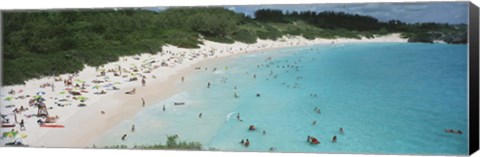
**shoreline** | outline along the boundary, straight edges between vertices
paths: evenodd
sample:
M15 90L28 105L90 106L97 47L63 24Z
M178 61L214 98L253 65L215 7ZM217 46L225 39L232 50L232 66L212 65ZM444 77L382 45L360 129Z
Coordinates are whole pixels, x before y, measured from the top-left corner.
M179 48L172 46L164 46L163 51L154 55L145 54L125 57L121 57L119 61L104 65L105 69L114 68L120 63L122 67L130 65L141 66L143 61L154 58L156 65L160 62L168 62L170 65L175 64L174 68L168 67L160 67L157 69L153 68L152 73L143 73L147 78L147 87L141 87L140 81L122 83L117 86L121 89L117 91L107 91L107 95L93 95L93 89L84 95L90 99L85 103L89 106L81 108L76 106L76 102L72 101L72 106L60 108L54 105L54 97L59 97L58 90L66 87L59 85L63 83L54 83L57 89L54 94L49 88L39 88L39 85L50 82L54 82L52 77L38 79L27 81L25 85L10 86L2 87L1 93L3 102L9 90L14 88L17 92L20 88L26 93L32 95L38 91L47 91L44 97L47 99L46 103L48 107L55 107L49 111L51 115L60 117L56 123L64 125L66 127L61 129L53 128L41 128L35 123L38 118L33 118L25 119L26 133L28 136L25 140L25 144L37 147L43 146L50 147L91 147L94 141L100 137L101 135L121 122L130 118L143 109L141 98L144 98L146 107L156 103L177 93L180 91L176 83L180 81L182 76L186 76L190 75L195 71L194 67L202 67L210 62L219 59L227 59L233 56L254 53L288 47L324 44L359 43L382 42L397 42L406 43L407 39L400 38L399 34L392 34L371 39L322 39L308 40L301 37L284 37L276 41L266 40L259 40L254 44L246 44L236 42L232 44L225 44L206 41L197 49L189 49ZM79 73L76 79L85 80L89 84L92 79L98 79L101 77L95 77L100 73L92 67L87 67ZM28 99L15 100L12 102L3 103L0 114L5 114L11 117L10 109L5 111L4 105L15 104L15 108L22 106L28 106ZM125 92L133 89L136 88L136 95L126 95ZM123 82L124 78L118 78L114 77L110 82ZM1 132L8 131L12 128L2 128ZM70 74L60 75L61 78L67 78ZM37 110L30 106L30 112ZM14 129L19 130L18 123ZM1 139L0 144L7 142ZM102 110L106 114L100 114ZM171 54L169 58L167 54ZM133 58L140 58L137 60Z

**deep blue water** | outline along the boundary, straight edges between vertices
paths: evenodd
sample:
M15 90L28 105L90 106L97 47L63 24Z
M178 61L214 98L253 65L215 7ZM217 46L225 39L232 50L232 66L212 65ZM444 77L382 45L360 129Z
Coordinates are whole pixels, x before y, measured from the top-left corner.
M178 87L184 91L145 110L106 133L97 143L106 145L119 144L156 144L165 141L167 135L178 134L182 140L201 142L206 149L211 148L227 151L267 151L274 146L278 152L360 153L377 154L437 154L466 155L468 151L467 84L467 47L463 45L395 43L370 43L368 44L320 45L280 49L232 57L212 63L208 66L208 70L199 70L187 77L185 83L177 82ZM125 142L120 141L120 137L134 123L138 131ZM322 144L310 145L306 141L308 135L318 138ZM463 135L445 133L444 129L463 130ZM248 148L238 143L243 139L249 139L251 144ZM186 106L174 106L172 102L185 101ZM256 125L257 131L248 131L249 125ZM236 119L236 113L240 113L243 123ZM331 143L331 138L336 135L338 139L336 143ZM344 134L339 133L340 126L344 128ZM206 89L207 82L211 82L212 86ZM161 111L164 104L167 111ZM320 113L315 112L316 107L320 109ZM239 94L238 98L234 98L234 93ZM202 118L197 117L202 112ZM261 96L255 97L258 92ZM311 124L316 120L316 125ZM261 134L264 129L266 134Z

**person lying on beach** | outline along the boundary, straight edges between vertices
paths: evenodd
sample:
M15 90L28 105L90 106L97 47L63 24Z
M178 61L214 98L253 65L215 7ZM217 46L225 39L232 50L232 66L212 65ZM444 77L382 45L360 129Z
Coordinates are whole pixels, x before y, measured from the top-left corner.
M126 94L132 95L135 94L136 89L134 87L134 89L130 91L125 93Z
M40 119L38 119L37 122L37 124L42 125L45 123L45 122Z

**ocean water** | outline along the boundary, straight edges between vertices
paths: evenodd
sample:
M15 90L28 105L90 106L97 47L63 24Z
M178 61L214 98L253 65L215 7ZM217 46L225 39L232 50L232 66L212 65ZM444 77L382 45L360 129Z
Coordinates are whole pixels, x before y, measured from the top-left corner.
M184 91L149 107L105 133L95 143L100 146L121 144L132 145L165 143L167 135L178 134L181 141L197 141L202 143L205 149L212 148L223 151L268 151L273 146L276 152L356 153L381 154L466 155L468 151L467 74L467 47L462 45L395 43L367 43L363 44L341 44L306 46L272 50L260 53L241 55L214 62L186 77L186 83L177 82L178 87ZM308 135L318 138L321 144L313 145L306 142ZM445 128L464 131L461 135L443 132ZM238 143L243 139L247 139L251 142L248 148ZM124 133L128 133L127 140L121 142L120 138ZM258 130L252 131L248 130L249 125L255 125ZM133 134L129 131L132 124L137 128ZM183 106L173 105L174 102L186 102ZM341 126L345 129L343 135L338 131ZM331 142L333 136L337 136L337 143ZM236 119L238 112L242 121ZM315 112L315 108L320 108L320 113ZM207 88L207 82L211 82L211 87ZM234 98L234 93L239 94L238 98Z

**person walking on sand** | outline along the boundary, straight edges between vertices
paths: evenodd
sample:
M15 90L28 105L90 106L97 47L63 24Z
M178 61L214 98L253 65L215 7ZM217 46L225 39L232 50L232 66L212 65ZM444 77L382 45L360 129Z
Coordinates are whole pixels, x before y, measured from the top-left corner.
M25 127L23 118L20 123L20 130L22 131L26 130Z
M143 97L142 100L142 107L145 107L145 101Z
M184 76L182 76L181 81L184 82Z
M146 83L145 78L142 78L142 86L145 87L146 85Z

